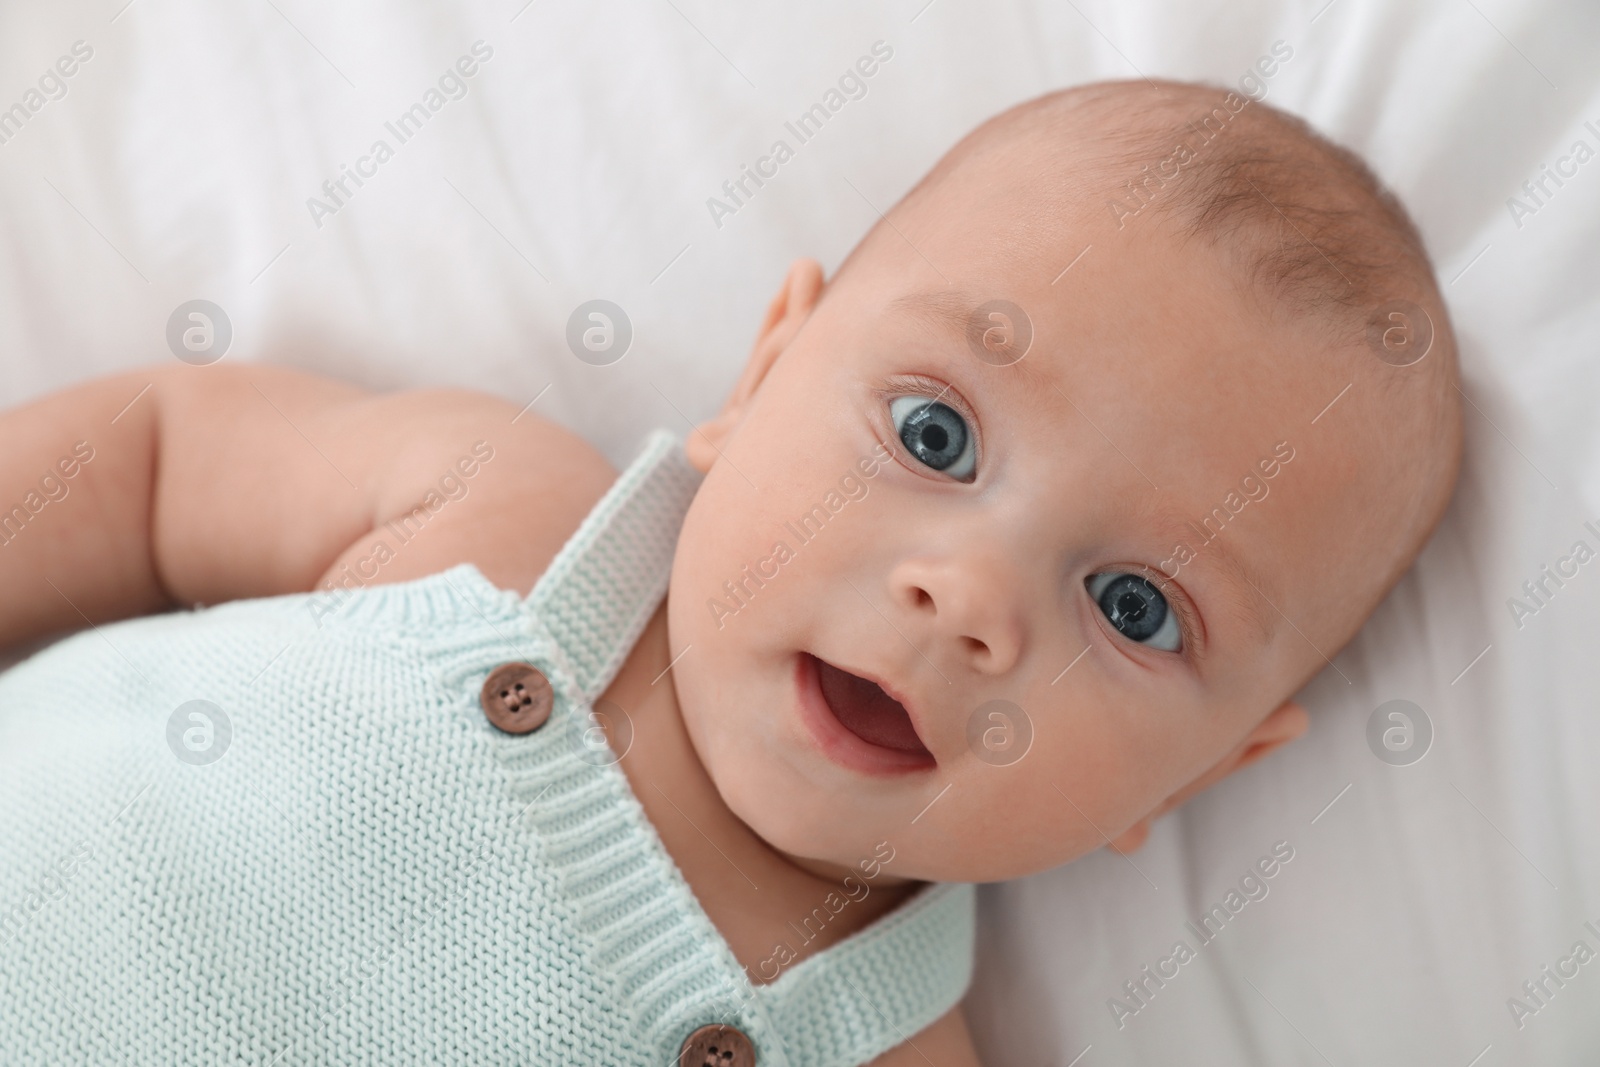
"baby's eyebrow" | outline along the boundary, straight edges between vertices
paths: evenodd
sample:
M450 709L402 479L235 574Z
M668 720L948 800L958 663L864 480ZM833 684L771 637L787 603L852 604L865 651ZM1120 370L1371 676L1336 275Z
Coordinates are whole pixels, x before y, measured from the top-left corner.
M949 329L958 334L964 334L966 320L972 310L982 303L964 289L924 290L901 295L890 302L888 310L892 312L907 312L929 320L942 328Z
M904 294L890 301L886 308L890 315L907 314L966 345L970 320L978 308L989 301L961 288L933 289ZM1041 369L1039 340L1036 334L1026 356L1013 364L989 368L1020 377L1025 388L1032 392L1058 390L1055 376Z
M1278 628L1277 619L1284 616L1275 607L1278 598L1276 587L1253 568L1224 540L1225 531L1212 536L1209 542L1197 537L1195 525L1147 508L1143 516L1157 525L1164 543L1173 545L1186 544L1195 554L1188 564L1182 564L1174 578L1180 577L1183 569L1197 566L1218 572L1225 580L1221 584L1227 591L1234 615L1249 625L1263 644L1268 643ZM1178 566L1175 557L1169 563Z

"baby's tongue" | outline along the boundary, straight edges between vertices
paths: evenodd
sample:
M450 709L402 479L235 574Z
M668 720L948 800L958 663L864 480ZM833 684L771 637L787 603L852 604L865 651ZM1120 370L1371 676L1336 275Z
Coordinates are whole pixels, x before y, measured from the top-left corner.
M834 667L819 659L817 665L821 690L836 718L850 731L869 743L897 751L929 754L918 737L903 706L892 698L877 684Z

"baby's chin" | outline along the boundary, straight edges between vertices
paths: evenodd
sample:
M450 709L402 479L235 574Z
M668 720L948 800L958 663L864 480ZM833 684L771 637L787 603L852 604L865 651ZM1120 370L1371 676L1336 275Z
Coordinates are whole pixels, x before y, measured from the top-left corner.
M815 763L815 754L802 746L803 742L746 720L733 708L725 709L727 718L702 704L696 711L684 710L685 726L712 783L731 812L770 847L794 860L851 868L862 856L871 854L875 843L887 839L900 846L907 843L905 829L911 817L895 818L889 814L907 805L887 801L881 791L851 782L847 776ZM745 701L734 699L728 704L744 706Z

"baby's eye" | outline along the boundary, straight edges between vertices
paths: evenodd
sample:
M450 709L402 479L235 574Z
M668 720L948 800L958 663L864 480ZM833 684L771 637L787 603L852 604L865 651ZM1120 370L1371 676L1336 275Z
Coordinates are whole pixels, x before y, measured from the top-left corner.
M975 472L976 448L965 419L954 409L935 400L918 396L902 396L890 402L890 416L901 441L914 458L925 465L960 481L972 481Z
M1086 583L1088 592L1117 631L1132 640L1164 651L1179 651L1182 646L1181 634L1175 613L1171 610L1164 595L1148 580L1138 575L1125 572L1110 572L1091 576Z

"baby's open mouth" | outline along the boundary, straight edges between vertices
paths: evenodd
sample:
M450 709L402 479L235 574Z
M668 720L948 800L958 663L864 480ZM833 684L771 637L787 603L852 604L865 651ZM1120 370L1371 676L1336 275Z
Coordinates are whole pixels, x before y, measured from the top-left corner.
M813 657L823 698L841 725L866 743L899 752L932 758L917 733L910 717L903 705L888 694L877 683L842 670L820 659Z

